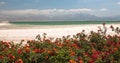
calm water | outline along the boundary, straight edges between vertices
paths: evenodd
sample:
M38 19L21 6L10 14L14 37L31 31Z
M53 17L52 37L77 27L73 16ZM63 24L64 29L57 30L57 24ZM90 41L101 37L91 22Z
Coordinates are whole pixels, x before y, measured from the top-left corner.
M118 23L119 25L120 21L46 21L44 22L11 22L12 24L21 25L74 25L87 24L100 24L104 23L109 24L114 24L112 23L117 24Z
M38 28L36 29L45 28L58 28L61 27L59 28L64 27L62 28L67 27L79 25L83 25L94 24L104 24L102 23L111 24L120 24L120 21L46 21L42 22L13 22L7 23L1 26L1 22L0 25L0 29L34 29Z

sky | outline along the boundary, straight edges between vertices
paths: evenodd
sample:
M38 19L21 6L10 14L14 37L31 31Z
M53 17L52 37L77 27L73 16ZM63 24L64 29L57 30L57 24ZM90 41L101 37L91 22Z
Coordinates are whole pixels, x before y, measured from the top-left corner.
M120 1L118 0L0 0L0 17L4 17L11 18L11 16L13 17L28 16L34 16L38 15L49 16L56 16L70 14L75 14L84 13L94 15L100 17L116 16L120 15Z

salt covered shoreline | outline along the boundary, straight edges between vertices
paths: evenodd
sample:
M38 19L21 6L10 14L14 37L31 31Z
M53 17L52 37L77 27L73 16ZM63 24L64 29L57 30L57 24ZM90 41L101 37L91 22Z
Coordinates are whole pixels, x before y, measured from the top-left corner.
M102 29L102 24L89 24L85 25L71 25L67 26L69 25L65 25L61 26L63 25L56 27L47 26L47 28L43 28L37 29L38 28L32 29L28 28L30 29L6 29L0 30L0 41L7 41L20 42L22 40L27 40L25 41L30 40L31 40L35 39L36 35L40 34L42 36L43 33L46 33L48 38L50 37L57 38L61 38L63 36L71 35L71 36L80 32L83 30L85 30L85 33L89 34L91 30L92 31L96 31L97 33L98 27L99 25ZM108 30L107 29L107 34L114 34L109 27L112 25L115 27L120 27L120 24L107 24L106 26Z

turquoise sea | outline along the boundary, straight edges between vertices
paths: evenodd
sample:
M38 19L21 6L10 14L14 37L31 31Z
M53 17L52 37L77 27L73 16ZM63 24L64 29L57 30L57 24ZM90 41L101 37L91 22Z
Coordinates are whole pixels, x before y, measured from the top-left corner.
M14 21L15 22L11 21L9 22L6 23L6 21L3 25L3 23L0 23L0 30L3 29L39 29L43 28L41 29L48 28L57 28L62 27L62 28L66 27L70 27L78 25L88 25L91 24L89 25L94 24L101 24L102 26L103 23L110 24L120 24L120 21L44 21L36 22L37 21L28 22L30 21L26 22L21 22L23 21L18 22Z

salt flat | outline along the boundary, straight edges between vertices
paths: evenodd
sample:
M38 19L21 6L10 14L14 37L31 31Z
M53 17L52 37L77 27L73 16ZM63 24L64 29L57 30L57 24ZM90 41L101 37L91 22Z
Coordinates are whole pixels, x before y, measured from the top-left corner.
M1 40L5 41L9 41L20 42L22 40L26 40L24 41L30 40L34 40L37 35L40 34L42 38L43 33L46 33L48 38L50 37L55 38L61 38L63 36L71 35L71 36L75 34L79 33L83 30L85 30L85 33L88 34L91 32L89 31L93 31L97 32L98 28L99 25L102 29L104 27L100 24L88 24L86 25L65 25L61 26L63 25L55 27L53 26L47 26L43 28L34 28L30 29L32 28L24 29L4 29L0 30L0 42ZM108 30L107 29L107 34L115 34L110 28L111 25L113 25L115 27L120 27L120 24L108 24L106 26Z

